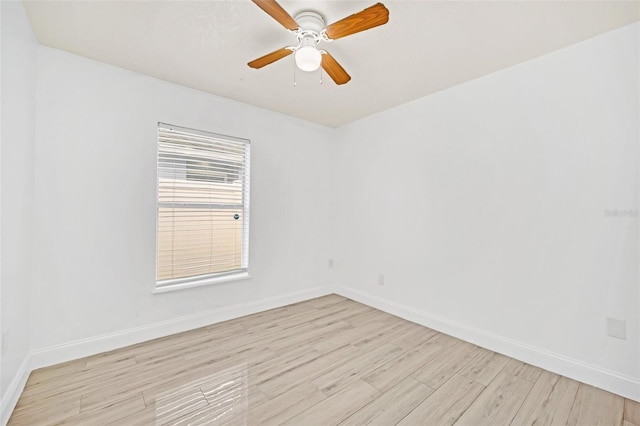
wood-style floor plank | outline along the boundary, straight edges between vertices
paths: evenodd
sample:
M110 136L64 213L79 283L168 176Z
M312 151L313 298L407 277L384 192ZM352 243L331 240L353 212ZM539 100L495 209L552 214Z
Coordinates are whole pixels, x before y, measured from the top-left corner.
M433 393L432 389L412 378L408 377L359 410L339 425L348 426L353 426L366 424L371 425L393 425L397 423L423 401Z
M530 426L536 425L545 426L555 426L566 425L574 401L578 390L579 382L552 373L544 370L539 376L529 395L521 407L513 422L514 425Z
M618 426L623 423L624 413L624 398L586 384L580 383L578 391L566 425L573 426L592 425L603 426L607 425Z
M459 372L459 374L469 379L473 380L486 386L491 382L504 367L509 362L509 358L505 356L488 350L482 349L480 353L465 365Z
M283 423L287 425L335 425L341 422L375 399L381 393L364 381L358 380L353 382L351 386L325 399L308 409Z
M70 399L62 401L61 403L49 402L38 405L31 406L25 409L20 409L16 408L13 413L8 424L25 425L46 425L58 423L70 418L74 418L80 414L81 397L74 397Z
M311 383L305 382L270 400L266 400L263 404L259 404L249 411L248 415L244 420L246 424L280 424L294 416L302 412L315 405L327 397Z
M465 365L479 354L482 349L469 343L460 341L449 350L443 353L431 362L427 363L418 370L412 374L413 377L434 389L436 389L446 382Z
M533 386L531 382L512 375L506 372L500 372L464 413L455 424L459 426L492 426L509 425L512 421Z
M528 364L518 361L514 359L510 359L508 363L505 366L502 371L531 382L535 383L543 370L537 367L532 366Z
M378 368L363 378L367 382L382 392L386 391L410 375L425 363L429 362L448 349L447 344L435 339L430 339L423 342L414 348L405 352L396 358Z
M401 319L336 295L331 295L157 339L32 372L8 425L48 426L53 425L226 425L358 425L363 424L396 425L563 425L590 426L595 425L640 426L640 404L552 373Z
M640 426L640 403L626 399L625 398L624 413L624 419L628 422Z
M304 363L291 368L277 375L257 384L261 391L270 398L274 398L296 386L300 381L311 381L323 371L331 369L344 360L349 358L354 355L359 353L358 349L350 345L346 345L342 347Z
M324 393L329 396L345 388L353 381L361 378L377 368L400 356L403 352L401 348L389 343L385 343L372 350L366 352L360 351L360 356L347 360L329 371L322 372L324 373L311 382L316 386Z
M404 426L421 425L435 425L448 426L453 425L456 421L467 409L486 387L478 383L459 375L454 375L451 379L444 384L442 386L397 424Z
M124 423L129 416L145 409L145 404L141 394L140 396L133 398L128 397L111 403L107 405L89 410L81 411L79 415L67 418L60 422L56 422L57 425L78 425L97 424L104 425L117 422Z

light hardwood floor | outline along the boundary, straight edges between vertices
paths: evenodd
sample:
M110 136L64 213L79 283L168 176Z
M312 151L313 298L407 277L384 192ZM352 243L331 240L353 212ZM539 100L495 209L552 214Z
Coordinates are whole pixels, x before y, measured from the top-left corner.
M338 296L332 295L34 371L10 420L9 425L190 425L219 424L356 425L367 424L390 425L603 425L640 426L640 404L484 349Z

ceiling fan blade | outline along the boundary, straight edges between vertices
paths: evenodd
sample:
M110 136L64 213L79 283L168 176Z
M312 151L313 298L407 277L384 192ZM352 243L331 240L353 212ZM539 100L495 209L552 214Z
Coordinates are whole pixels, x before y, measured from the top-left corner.
M349 16L326 27L325 34L331 39L337 39L363 31L387 23L389 18L389 11L381 2L374 5L359 12Z
M252 0L255 4L272 17L287 29L292 31L297 29L300 27L290 14L283 9L275 0Z
M286 48L282 48L275 51L254 60L247 64L252 68L258 69L263 67L285 57L293 53L292 49Z
M322 57L322 67L327 74L333 79L336 84L341 85L349 82L351 78L341 65L327 52L323 52Z

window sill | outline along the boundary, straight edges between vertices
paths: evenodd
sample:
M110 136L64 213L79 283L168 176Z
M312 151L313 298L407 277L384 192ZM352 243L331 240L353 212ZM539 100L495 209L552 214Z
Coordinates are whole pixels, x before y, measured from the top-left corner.
M218 284L236 281L250 279L251 275L247 272L243 272L235 274L217 277L213 277L196 280L180 283L166 285L159 287L155 287L152 293L155 294L160 294L192 288L201 287Z

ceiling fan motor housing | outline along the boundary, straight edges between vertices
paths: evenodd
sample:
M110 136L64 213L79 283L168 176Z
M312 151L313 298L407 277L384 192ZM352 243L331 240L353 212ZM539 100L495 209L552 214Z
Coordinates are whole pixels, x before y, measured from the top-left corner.
M317 13L309 11L303 11L295 16L295 20L299 26L299 31L303 33L308 32L317 34L318 36L325 27L325 24L322 16Z

